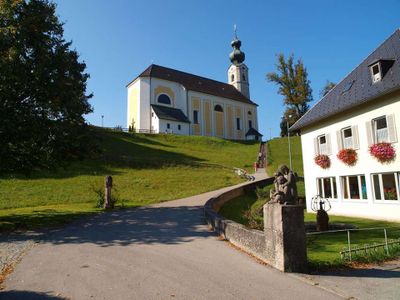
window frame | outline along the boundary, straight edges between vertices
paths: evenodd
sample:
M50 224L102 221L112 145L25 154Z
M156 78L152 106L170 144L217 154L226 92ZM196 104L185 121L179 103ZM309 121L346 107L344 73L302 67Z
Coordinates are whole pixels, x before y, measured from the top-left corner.
M161 93L157 95L157 103L161 104L162 105L167 105L172 106L173 103L171 97L165 93ZM161 96L165 96L169 99L169 103L160 102L159 100Z
M396 204L400 205L400 172L384 172L382 173L374 173L370 174L373 199L374 203L387 203ZM383 182L383 176L381 175L388 175L386 174L391 174L394 176L395 180L395 185L396 189L397 199L392 200L388 199L385 199L384 187ZM380 197L382 199L376 199L376 195L375 182L374 176L378 176L378 181Z
M372 83L373 84L374 84L381 81L382 79L382 70L380 62L377 62L370 66L370 72ZM378 73L374 74L374 70L373 70L376 65L378 68Z
M318 177L316 178L317 182L317 191L318 195L322 197L322 198L326 198L331 200L336 201L339 199L337 189L337 182L336 177L332 176L333 177ZM325 188L323 180L328 179L330 180L330 187L332 192L332 196L334 197L326 197L325 194ZM320 188L321 186L321 191L320 192Z
M373 119L372 122L373 141L375 143L389 142L390 138L389 135L389 129L387 117L388 116L384 115ZM381 119L385 119L386 127L384 128L386 132L386 139L381 141L378 141L378 130L382 130L381 131L384 129L379 129L377 128L378 122L379 120L383 120Z
M320 135L317 137L318 145L318 154L327 155L328 155L329 151L328 150L328 145L327 138L326 134L322 134L324 135ZM326 145L325 146L325 151L321 151L321 145ZM322 144L321 143L321 139L324 138L325 140L326 141Z
M342 128L341 131L341 136L343 149L347 149L350 148L354 149L354 134L352 126L347 126L349 127ZM348 131L346 130L350 130L351 134L351 136L346 138L345 135L345 131ZM351 146L348 146L346 143L346 139L348 142L349 138L351 141Z
M341 188L342 198L345 202L354 201L365 203L368 201L368 191L366 182L366 178L365 174L356 174L352 175L348 175L340 176L340 182ZM359 198L351 198L350 182L349 178L352 177L357 177L358 192ZM361 177L364 177L365 189L365 199L364 196L362 186L362 181ZM345 188L347 191L348 196L346 199L345 194Z

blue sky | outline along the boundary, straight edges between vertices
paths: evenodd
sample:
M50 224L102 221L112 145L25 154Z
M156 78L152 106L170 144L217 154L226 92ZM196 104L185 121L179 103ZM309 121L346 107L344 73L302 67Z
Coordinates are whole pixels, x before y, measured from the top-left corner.
M101 115L104 115L104 125L111 127L118 125L126 126L126 84L153 63L221 81L227 82L227 72L230 62L228 56L231 51L230 43L233 36L233 24L237 24L239 38L242 42L242 49L246 55L246 63L249 68L250 92L252 100L259 104L258 116L260 130L266 139L280 135L279 122L284 109L281 96L277 94L277 87L264 79L267 72L275 71L276 54L281 52L286 55L293 54L302 59L308 71L315 102L319 97L319 92L328 80L338 82L400 26L400 0L374 1L267 1L169 0L143 1L121 0L57 0L57 13L64 24L66 40L72 40L73 45L87 65L87 71L91 76L88 85L88 92L94 93L91 103L95 111L86 117L89 123L101 125Z

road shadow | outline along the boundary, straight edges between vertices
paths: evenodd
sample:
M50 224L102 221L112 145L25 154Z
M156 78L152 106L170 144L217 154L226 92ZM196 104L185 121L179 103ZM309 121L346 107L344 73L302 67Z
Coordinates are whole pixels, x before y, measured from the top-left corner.
M361 269L353 269L337 271L329 271L316 274L319 276L331 276L335 277L354 278L400 278L400 261L398 261L396 265L394 265L383 267L376 267Z
M1 291L0 294L0 300L30 300L57 300L68 299L66 298L51 295L50 292L44 293L35 292L31 291L26 291L12 290L10 291Z
M186 243L198 238L206 238L215 234L204 229L203 206L180 206L178 207L143 207L119 211L108 212L97 215L83 221L79 221L60 230L51 233L42 241L46 243L59 244L69 244L92 243L104 247L114 246L115 245L126 246L134 244L175 244Z

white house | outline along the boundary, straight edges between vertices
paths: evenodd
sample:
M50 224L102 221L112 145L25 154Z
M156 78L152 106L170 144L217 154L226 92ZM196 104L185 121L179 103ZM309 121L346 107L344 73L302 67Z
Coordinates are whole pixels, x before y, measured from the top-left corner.
M230 58L232 63L228 70L228 83L221 82L180 71L152 64L137 77L127 85L128 93L127 126L139 132L164 133L172 133L186 135L193 135L214 136L229 139L235 139L239 140L250 139L258 140L262 136L258 131L257 104L250 100L248 68L243 62L245 58L244 53L240 50L241 42L235 37L231 44L233 48Z
M332 206L330 213L334 214L400 221L400 148L399 144L400 122L400 30L396 30L393 34L292 126L291 130L301 130L301 134L307 207L310 211L312 197L319 195L330 199ZM383 163L371 155L369 149L371 145L384 142L389 143L398 155L393 159ZM347 165L336 156L341 149L355 149L357 154L357 162L353 165ZM330 167L324 169L315 163L314 158L320 154L328 155L330 162Z

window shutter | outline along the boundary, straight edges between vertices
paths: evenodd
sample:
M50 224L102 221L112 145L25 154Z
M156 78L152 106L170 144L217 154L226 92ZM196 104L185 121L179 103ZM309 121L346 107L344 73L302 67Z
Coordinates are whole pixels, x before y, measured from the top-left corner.
M353 147L355 149L359 149L359 138L358 127L359 126L355 125L353 126L352 127L352 131Z
M371 121L367 121L369 122L366 122L366 126L367 140L368 146L371 146L373 143L372 129L372 125Z
M318 139L319 138L314 138L314 150L315 156L319 154Z
M336 132L337 138L338 149L339 151L343 149L343 145L342 138L341 130L340 130Z
M394 114L390 114L392 115L387 115L386 117L388 128L388 130L389 142L393 143L398 141L397 140L396 127Z
M332 154L331 143L331 139L330 134L326 134L325 137L326 135L327 149L327 155L331 155Z

